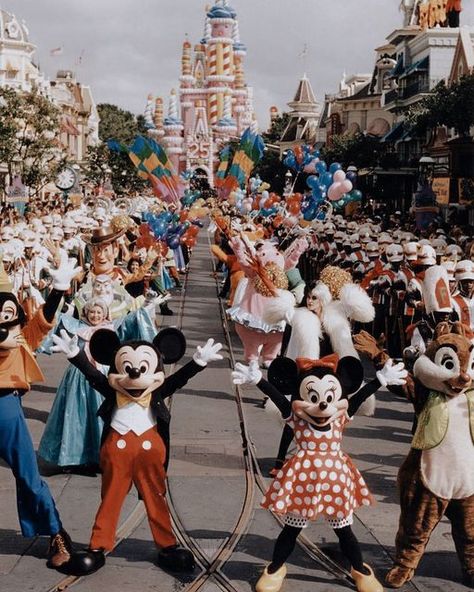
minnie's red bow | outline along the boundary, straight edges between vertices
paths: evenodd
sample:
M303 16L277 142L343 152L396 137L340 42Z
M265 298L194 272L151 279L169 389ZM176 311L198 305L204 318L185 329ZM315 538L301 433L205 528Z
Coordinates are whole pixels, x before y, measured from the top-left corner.
M299 372L306 372L314 368L323 367L332 370L335 374L339 360L339 356L335 353L316 360L307 358L297 358L296 362Z

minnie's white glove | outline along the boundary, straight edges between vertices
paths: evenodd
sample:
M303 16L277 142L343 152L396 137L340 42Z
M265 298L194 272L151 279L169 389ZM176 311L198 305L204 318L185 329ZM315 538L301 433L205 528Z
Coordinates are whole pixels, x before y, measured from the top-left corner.
M63 328L60 332L61 336L53 335L52 338L55 344L51 349L55 353L61 352L67 355L67 359L72 358L78 355L80 351L78 344L78 339L77 334L71 337Z
M258 362L254 361L247 366L240 363L235 364L235 369L232 373L232 379L234 384L238 385L247 384L251 384L256 385L261 380L263 375L258 366Z
M77 260L73 258L62 257L60 265L58 269L53 269L49 267L45 268L52 278L52 288L61 291L65 291L69 289L71 281L76 275L82 271L82 267L78 266L76 267Z
M393 365L393 359L388 359L383 367L380 371L376 372L376 376L380 383L383 387L395 385L405 385L406 379L408 375L407 369L406 371L402 362Z
M209 361L213 361L220 360L224 357L218 353L222 347L222 343L214 343L214 339L210 338L204 346L198 346L193 356L193 360L200 366L205 367Z

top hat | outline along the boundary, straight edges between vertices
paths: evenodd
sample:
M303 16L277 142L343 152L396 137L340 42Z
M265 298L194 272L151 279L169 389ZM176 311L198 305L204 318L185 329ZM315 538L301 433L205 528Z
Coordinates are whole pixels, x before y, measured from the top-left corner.
M92 229L91 234L85 235L83 237L84 241L88 244L92 246L103 245L108 244L113 242L123 235L127 230L124 228L117 230L109 226L100 226Z

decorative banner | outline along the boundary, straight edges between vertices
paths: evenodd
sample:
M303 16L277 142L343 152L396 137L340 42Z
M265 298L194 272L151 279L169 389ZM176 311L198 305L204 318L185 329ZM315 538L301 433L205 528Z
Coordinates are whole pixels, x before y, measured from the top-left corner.
M433 179L432 184L432 189L436 196L436 201L438 205L449 205L450 189L450 177L438 177Z
M16 175L13 179L12 185L6 187L6 203L28 203L29 199L28 188L23 183L20 176Z
M260 135L253 133L249 127L243 133L241 137L239 146L236 151L233 158L232 163L222 184L223 196L228 196L230 192L239 187L244 187L253 169L258 163L262 157L264 150L264 142Z
M466 205L474 205L474 180L471 178L458 178L458 186L459 204Z
M153 139L137 136L131 146L126 146L114 140L107 140L108 149L116 151L126 152L138 170L138 175L142 178L149 180L156 195L168 202L179 204L180 199L184 193L184 185L174 170L173 166L164 148Z

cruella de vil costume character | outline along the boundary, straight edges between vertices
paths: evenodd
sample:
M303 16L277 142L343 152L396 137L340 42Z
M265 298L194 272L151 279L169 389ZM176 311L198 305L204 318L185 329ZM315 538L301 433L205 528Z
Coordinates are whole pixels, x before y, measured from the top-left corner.
M110 366L108 376L105 376L90 363L85 353L77 347L77 337L70 338L65 331L54 337L56 350L65 352L70 361L84 373L91 386L104 396L104 401L98 413L105 423L100 456L102 475L101 503L94 524L88 550L73 555L65 570L73 575L86 575L102 567L105 562L105 552L114 549L116 529L124 499L134 484L144 502L154 541L159 548L158 559L159 566L176 571L188 571L194 569L194 558L191 552L178 546L172 530L170 517L165 497L166 487L166 475L169 447L169 412L164 401L206 367L209 361L223 359L217 352L223 347L210 338L205 345L197 348L192 360L166 379L162 365L176 362L184 355L186 344L184 336L178 329L168 328L162 330L153 341L121 341L115 332L102 329L93 334L90 344L91 356L96 362Z
M382 385L403 383L406 372L401 363L393 367L391 359L377 374L377 378L367 384L349 399L348 395L358 390L363 380L363 369L359 360L351 355L340 358L334 354L318 360L298 359L296 363L288 358L279 358L272 363L280 366L282 382L293 381L295 386L291 403L279 390L262 378L262 374L255 364L248 366L237 364L232 378L235 384L256 384L275 404L294 431L297 451L282 467L265 495L262 506L284 517L285 525L275 544L272 561L265 569L256 586L257 592L278 592L286 575L285 562L293 551L298 535L308 522L321 516L328 521L338 538L342 552L351 564L351 573L359 592L382 592L383 588L368 565L363 560L360 546L351 528L353 513L359 506L372 504L372 498L363 478L348 456L340 449L344 427L364 401ZM273 375L278 373L273 366Z
M64 294L69 287L71 279L82 269L75 267L75 262L63 258L58 269L49 271L53 281L53 287L44 304L30 321L26 321L26 316L15 295L10 292L0 292L0 458L10 466L16 480L18 513L22 534L26 537L41 535L50 535L50 543L47 566L58 569L69 560L72 548L69 536L63 528L59 515L47 484L42 479L39 473L34 447L24 416L21 400L22 396L30 390L31 383L45 380L32 352L38 347L53 325L54 316ZM1 282L3 288L6 282Z

